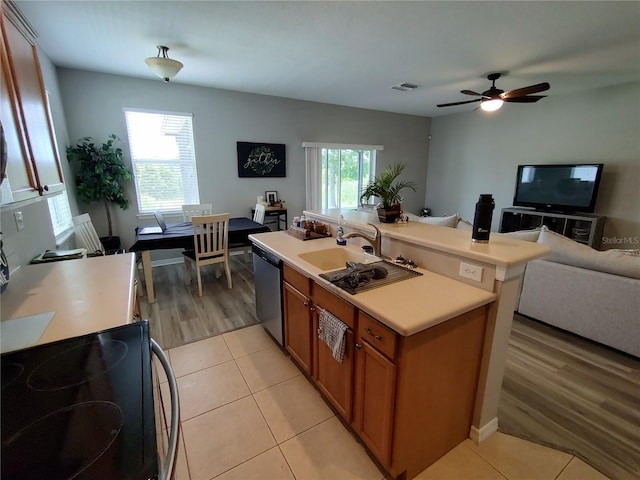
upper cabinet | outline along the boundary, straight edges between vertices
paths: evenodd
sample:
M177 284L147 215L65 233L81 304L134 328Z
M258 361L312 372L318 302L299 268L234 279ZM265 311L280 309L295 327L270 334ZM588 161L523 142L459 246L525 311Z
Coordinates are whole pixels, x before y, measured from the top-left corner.
M1 26L2 35L0 49L2 73L1 85L2 93L0 117L4 129L8 155L7 175L14 201L50 194L64 189L62 172L49 110L49 106L39 62L32 29L25 23L20 21L20 15L10 3L2 2L3 6Z

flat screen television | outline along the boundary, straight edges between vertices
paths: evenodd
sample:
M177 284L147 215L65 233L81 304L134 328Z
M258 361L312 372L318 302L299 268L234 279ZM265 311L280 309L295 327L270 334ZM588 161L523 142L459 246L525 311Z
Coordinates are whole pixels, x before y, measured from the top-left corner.
M513 202L514 206L532 207L537 210L558 211L563 213L582 212L593 213L602 172L604 164L545 164L541 165L519 165Z

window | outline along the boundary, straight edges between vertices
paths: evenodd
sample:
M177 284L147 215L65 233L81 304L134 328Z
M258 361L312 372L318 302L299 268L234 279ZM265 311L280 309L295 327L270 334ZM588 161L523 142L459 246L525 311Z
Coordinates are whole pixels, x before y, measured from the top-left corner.
M306 209L330 209L334 208L351 209L357 209L360 204L360 193L370 180L374 178L376 151L384 148L380 146L330 144L304 142L307 173L307 196Z
M158 210L166 212L180 211L183 204L200 204L194 147L191 114L159 112L125 109L125 115L139 211L144 214Z
M362 150L322 148L322 196L321 205L322 209L333 208L357 209L359 205L360 193L372 177L372 158L375 150Z
M48 198L47 199L51 221L53 226L53 232L56 239L56 243L60 244L67 233L71 233L73 226L72 217L66 190L65 189L62 193Z

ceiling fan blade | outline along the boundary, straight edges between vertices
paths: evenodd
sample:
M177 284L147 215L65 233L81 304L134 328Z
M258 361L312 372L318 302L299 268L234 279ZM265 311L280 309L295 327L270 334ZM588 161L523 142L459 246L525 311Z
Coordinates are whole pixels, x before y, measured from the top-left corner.
M479 93L469 90L461 90L460 92L463 94L477 96L483 96L483 94Z
M550 87L549 83L545 82L538 84L529 86L513 90L504 93L500 96L504 99L503 100L508 98L519 97L548 90Z
M522 96L510 98L503 98L504 102L517 103L533 103L543 98L546 98L546 96L540 96L532 95L530 96Z
M482 100L481 98L480 98L472 100L457 102L442 104L438 104L437 107L444 107L460 105L465 104L478 102Z

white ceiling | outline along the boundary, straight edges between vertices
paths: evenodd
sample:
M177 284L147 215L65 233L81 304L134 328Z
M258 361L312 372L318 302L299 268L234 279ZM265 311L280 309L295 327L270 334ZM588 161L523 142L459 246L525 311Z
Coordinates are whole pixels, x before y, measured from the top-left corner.
M458 92L467 89L481 92L491 86L485 75L492 72L507 72L496 84L505 91L547 81L551 85L546 102L556 95L640 80L640 1L623 2L455 1L434 2L286 1L34 1L15 1L39 34L38 44L55 65L150 79L156 78L144 63L144 57L156 56L158 43L170 47L169 56L184 63L184 67L173 82L431 117L473 110L476 104L438 109L435 104L473 99ZM389 88L401 82L416 83L420 88L411 92L400 92ZM504 108L528 108L527 104L507 104Z

